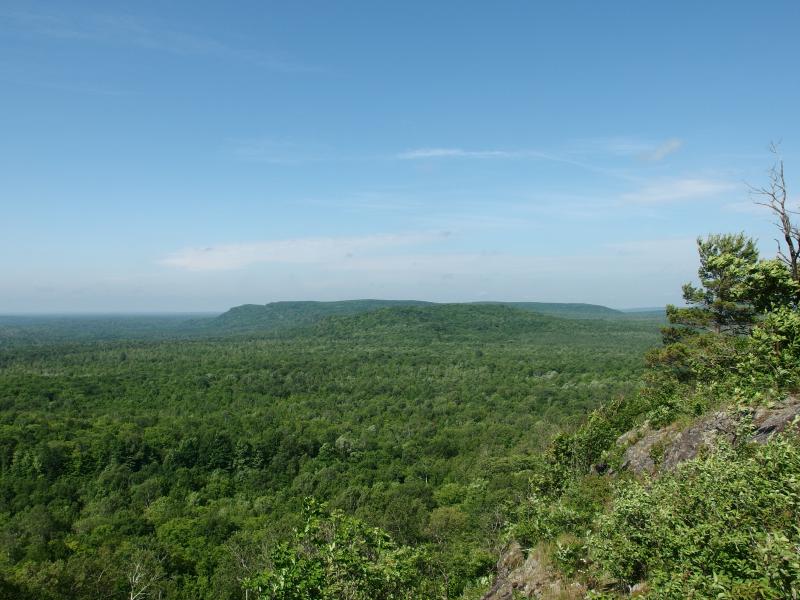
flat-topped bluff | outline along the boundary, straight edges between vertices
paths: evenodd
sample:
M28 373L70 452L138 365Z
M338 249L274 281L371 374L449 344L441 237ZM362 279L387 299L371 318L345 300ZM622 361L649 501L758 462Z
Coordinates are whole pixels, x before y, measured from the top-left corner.
M392 300L359 299L353 300L324 302L318 301L288 301L274 302L263 305L247 304L235 307L213 319L203 322L206 327L227 331L248 330L274 331L312 324L327 317L357 315L388 308L411 307L427 307L446 306L446 304L412 300ZM624 313L604 306L582 303L506 302L478 302L459 304L465 306L504 306L530 312L567 318L596 319L619 318L625 317Z
M353 315L385 308L404 306L418 306L432 304L418 301L360 299L355 300L323 302L317 301L288 301L274 302L263 305L247 304L234 307L207 323L222 329L251 329L274 330L310 324L326 317Z

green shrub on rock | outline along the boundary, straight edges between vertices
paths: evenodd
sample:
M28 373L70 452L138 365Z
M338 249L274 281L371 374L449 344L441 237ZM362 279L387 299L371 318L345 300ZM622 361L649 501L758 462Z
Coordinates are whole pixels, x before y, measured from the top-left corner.
M592 536L590 546L597 564L628 587L646 579L650 586L649 598L792 598L800 594L800 457L800 442L794 435L778 437L764 446L722 449L704 458L684 463L674 472L654 481L631 481L619 488L610 511L599 519L597 532Z

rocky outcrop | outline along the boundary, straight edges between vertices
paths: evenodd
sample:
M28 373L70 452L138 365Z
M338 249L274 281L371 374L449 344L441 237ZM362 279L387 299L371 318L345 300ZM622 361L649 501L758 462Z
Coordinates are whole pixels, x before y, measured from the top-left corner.
M800 415L800 397L793 397L782 406L771 410L760 408L755 411L753 418L756 429L752 437L752 441L759 443L765 443L774 434L782 432Z
M672 470L680 463L694 458L723 441L730 443L736 442L744 419L752 419L752 428L748 434L748 440L758 443L764 443L774 434L784 431L800 414L800 397L792 396L781 404L771 408L760 408L742 413L736 413L725 411L714 412L700 419L690 426L682 429L674 425L654 431L646 427L626 433L617 440L618 445L627 446L623 457L622 468L638 474Z
M665 445L671 444L679 433L671 428L652 431L645 427L628 433L620 437L617 443L622 446L629 445L623 457L622 469L640 473L655 471L659 451L663 449Z
M683 427L674 424L657 430L650 429L647 425L624 434L618 438L617 444L625 449L622 468L638 474L670 471L682 462L692 459L718 445L723 440L729 443L739 443L737 436L746 435L746 440L758 443L766 443L772 435L784 431L800 417L800 397L791 396L783 402L770 408L762 407L741 412L717 411L699 419L689 426ZM539 551L525 552L515 540L505 547L497 564L497 575L491 588L481 600L511 600L516 598L554 599L583 598L587 590L582 584L565 582L554 569L550 568L547 558ZM637 584L628 592L632 598L647 593L646 584ZM607 465L595 465L594 471L599 473L607 469Z
M549 568L546 560L537 552L531 552L526 556L518 542L514 541L507 545L501 554L497 564L497 576L490 590L483 596L481 600L511 600L518 597L527 598L578 598L583 596L585 589L579 584L566 584Z

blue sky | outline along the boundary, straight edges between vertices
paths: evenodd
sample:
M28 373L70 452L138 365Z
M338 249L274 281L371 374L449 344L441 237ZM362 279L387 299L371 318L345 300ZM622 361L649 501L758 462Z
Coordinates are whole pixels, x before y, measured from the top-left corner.
M765 255L775 254L769 215L753 206L744 183L763 184L772 159L766 146L779 139L794 202L800 170L799 3L795 2L216 2L18 2L0 1L0 312L219 311L233 305L291 299L412 298L440 301L496 300L583 301L619 307L654 306L679 300L680 285L696 273L694 239L701 234L744 230L760 239Z

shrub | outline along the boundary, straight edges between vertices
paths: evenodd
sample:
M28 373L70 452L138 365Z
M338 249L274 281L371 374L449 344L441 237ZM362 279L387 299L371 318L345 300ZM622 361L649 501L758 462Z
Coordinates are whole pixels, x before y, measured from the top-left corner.
M800 539L800 444L794 435L777 438L760 447L724 448L704 458L684 463L678 470L655 481L629 482L618 489L611 511L599 519L599 528L591 540L594 560L622 584L629 585L647 579L651 585L650 598L772 598L795 597L800 593L800 560L797 550Z

